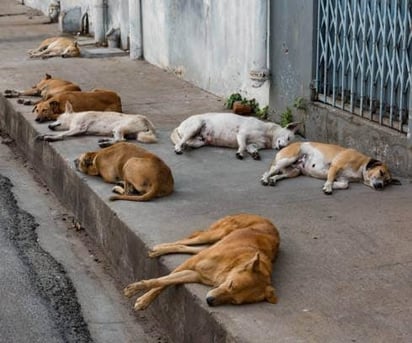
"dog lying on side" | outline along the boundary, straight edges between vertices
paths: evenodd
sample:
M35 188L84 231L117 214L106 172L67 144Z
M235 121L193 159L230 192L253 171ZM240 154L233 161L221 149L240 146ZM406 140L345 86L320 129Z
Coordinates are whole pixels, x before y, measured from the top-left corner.
M256 160L260 159L258 149L269 148L273 148L280 149L290 143L299 127L299 123L291 123L285 128L271 122L265 122L253 117L246 117L230 113L207 113L192 116L184 120L171 134L171 140L175 145L174 149L177 154L181 154L185 146L196 148L206 145L220 146L234 148L238 148L236 155L237 159L243 159L245 150Z
M52 37L42 41L40 45L35 49L29 50L28 53L31 58L42 57L40 58L61 57L80 57L80 50L77 43L73 38L67 37Z
M82 91L72 91L60 93L45 100L40 102L33 108L32 112L36 113L36 122L55 121L61 114L65 112L65 107L68 100L72 105L74 112L91 111L107 111L122 112L122 107L121 100L118 94L110 90L96 89L95 90L86 92Z
M71 103L67 101L64 113L54 122L47 126L52 130L65 131L58 134L50 135L41 135L36 138L47 141L54 141L63 140L65 137L83 135L99 135L108 136L113 135L112 139L103 139L99 140L99 147L107 147L117 142L124 141L126 137L135 136L137 141L144 143L152 143L157 142L155 127L147 117L137 114L126 114L115 112L100 112L96 111L78 112L74 112Z
M387 184L401 184L398 180L393 179L387 165L379 161L365 155L353 149L348 149L337 145L311 142L296 142L278 152L268 171L264 173L261 179L261 184L274 186L278 180L296 177L302 174L322 179L326 179L323 189L324 194L332 194L333 189L347 189L349 186L349 182L356 182L360 181L376 190L382 190Z
M148 201L158 197L163 197L172 193L174 188L174 180L170 169L160 158L144 149L134 144L125 142L120 142L113 145L97 151L83 153L79 158L74 161L76 168L80 171L88 175L101 176L105 182L117 184L112 190L117 194L110 197L110 200Z
M206 300L209 305L254 303L266 300L271 303L278 302L272 284L272 263L276 257L280 241L279 234L276 228L268 219L252 214L239 214L222 218L210 226L207 230L196 232L187 238L171 243L160 244L154 247L149 256L154 257L172 253L181 253L196 254L179 266L169 275L155 279L144 280L130 284L124 290L125 296L130 297L142 290L149 290L137 299L134 308L136 310L144 310L167 286L188 283L200 283L215 287L207 293ZM203 244L214 244L208 247Z
M46 73L44 78L37 83L36 85L29 89L21 91L15 90L5 90L3 95L7 98L18 98L22 96L32 96L41 97L44 101L60 93L68 91L81 91L80 87L72 82L60 79L52 78L52 76ZM32 105L36 104L29 100L18 102L26 105Z

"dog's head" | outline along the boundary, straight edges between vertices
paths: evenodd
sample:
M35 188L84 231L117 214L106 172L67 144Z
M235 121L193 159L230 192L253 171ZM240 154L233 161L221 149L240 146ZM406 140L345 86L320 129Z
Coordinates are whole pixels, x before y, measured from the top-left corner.
M47 121L56 120L61 113L60 107L60 103L58 101L54 100L50 101L46 100L47 101L42 101L35 105L32 111L32 112L36 113L36 116L35 121L39 122L43 122Z
M224 304L236 304L260 302L265 300L271 303L276 303L277 299L275 294L275 290L270 283L270 277L262 269L262 262L259 253L255 253L257 254L249 261L235 269L229 274L225 282L208 292L206 300L209 306L214 306Z
M295 134L298 130L300 126L300 122L292 122L294 123L289 123L286 127L276 130L274 135L273 138L272 144L272 148L279 150L288 145L294 139L295 135Z
M391 184L400 184L400 181L396 179L393 179L389 170L388 166L384 163L378 160L374 159L370 159L365 168L363 175L364 183L369 186L377 190L382 190L386 185Z
M80 50L77 42L74 42L68 46L61 55L61 57L65 58L68 57L79 57L80 55Z
M73 161L77 170L89 175L98 175L99 173L95 164L95 158L97 154L97 152L86 152L82 154L79 157Z

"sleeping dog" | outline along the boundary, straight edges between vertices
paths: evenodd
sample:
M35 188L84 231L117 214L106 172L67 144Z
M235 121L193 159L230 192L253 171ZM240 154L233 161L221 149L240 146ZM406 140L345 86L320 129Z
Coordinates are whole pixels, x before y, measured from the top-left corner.
M99 147L106 147L120 141L124 141L128 137L136 137L136 140L143 143L153 143L157 141L155 127L147 117L137 114L126 114L115 112L94 111L74 112L71 103L67 100L65 111L56 121L48 125L49 129L53 130L62 131L61 133L53 134L40 135L35 138L47 141L57 141L62 140L66 137L84 135L99 135L108 136L113 135L113 138L99 139Z
M348 149L337 145L311 142L296 142L278 152L268 171L264 173L261 179L261 184L274 186L278 180L296 177L302 174L322 179L326 179L323 189L325 194L332 194L332 189L347 189L350 182L360 181L376 190L381 190L387 185L391 183L396 184L401 184L398 180L393 179L387 165L379 161L365 155L353 149Z
M124 289L124 293L128 298L141 291L147 291L135 301L134 310L143 310L168 286L189 283L199 283L215 287L207 293L206 300L209 306L215 306L223 304L239 304L266 301L270 303L276 303L277 299L272 282L272 264L276 257L280 241L278 230L269 220L260 216L251 214L238 214L225 217L212 224L207 230L199 231L184 239L171 243L166 243L155 246L150 254L151 258L172 253L186 253L195 255L184 262L168 275L156 279L144 280L130 284Z
M284 128L272 122L265 122L253 117L246 117L230 113L205 113L191 116L182 122L171 134L171 140L175 145L174 149L177 154L181 154L185 146L196 148L206 145L220 146L225 147L238 148L236 155L237 159L243 159L245 150L256 160L260 159L258 149L269 148L273 148L280 149L290 143L299 127L299 123L291 123Z

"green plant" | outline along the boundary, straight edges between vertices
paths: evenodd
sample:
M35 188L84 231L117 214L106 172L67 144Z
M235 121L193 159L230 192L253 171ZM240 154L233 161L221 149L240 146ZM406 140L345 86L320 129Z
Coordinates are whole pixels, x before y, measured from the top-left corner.
M270 107L266 106L262 108L258 108L255 112L256 116L260 118L261 119L267 119L268 117L269 112L269 108Z
M241 94L237 93L233 93L226 99L225 103L225 107L228 109L232 109L234 101L243 101Z
M295 98L293 105L295 108L301 110L306 111L307 107L307 103L305 99L301 97L296 97L298 98Z
M289 123L293 122L293 118L292 111L290 108L291 107L286 107L286 109L281 113L280 120L280 124L282 127L286 127Z

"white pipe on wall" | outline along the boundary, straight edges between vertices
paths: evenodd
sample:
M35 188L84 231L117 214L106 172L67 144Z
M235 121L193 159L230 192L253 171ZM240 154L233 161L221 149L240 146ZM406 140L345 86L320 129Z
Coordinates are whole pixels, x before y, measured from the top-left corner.
M268 78L270 72L268 68L268 26L269 0L261 0L256 3L254 20L253 23L253 31L255 35L253 43L252 68L249 73L250 77L253 82L253 87L261 87Z
M106 32L105 27L106 17L105 19L106 12L106 8L107 4L105 0L93 0L93 19L94 33L95 41L98 43L104 43L105 41L105 34Z
M141 0L129 0L129 15L130 37L130 59L139 59L143 57L143 48L142 25L142 17Z

